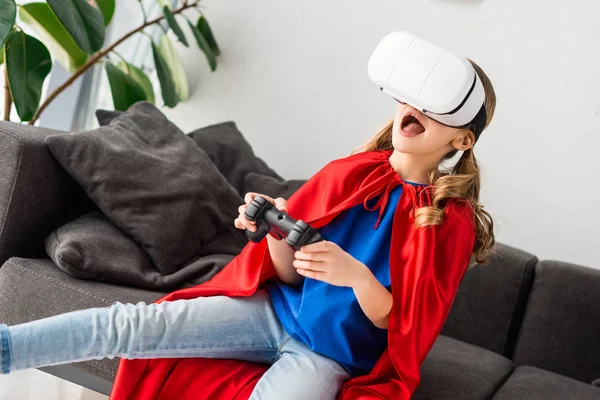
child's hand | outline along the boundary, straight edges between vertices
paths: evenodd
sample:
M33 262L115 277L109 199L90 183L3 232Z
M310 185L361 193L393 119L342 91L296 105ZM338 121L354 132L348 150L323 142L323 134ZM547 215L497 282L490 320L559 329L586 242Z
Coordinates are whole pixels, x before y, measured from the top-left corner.
M258 195L263 197L274 205L278 210L283 212L287 212L287 201L281 197L274 199L271 197L266 195L253 192L247 192L244 198L245 204L241 205L238 209L239 215L234 221L234 226L237 228L242 230L247 229L252 232L256 231L256 221L250 221L245 218L245 212L248 206L254 199Z
M323 240L318 242L303 246L300 251L296 251L294 255L296 259L293 264L299 274L303 276L329 283L336 286L340 286L353 287L362 280L366 279L366 274L371 273L367 266L342 249L336 243L329 241Z

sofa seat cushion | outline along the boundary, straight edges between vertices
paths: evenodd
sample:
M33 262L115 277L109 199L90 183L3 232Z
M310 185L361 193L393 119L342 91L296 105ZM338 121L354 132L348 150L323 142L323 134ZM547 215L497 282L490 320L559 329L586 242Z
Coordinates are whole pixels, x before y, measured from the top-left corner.
M13 257L6 261L0 270L0 322L10 325L14 325L52 316L85 308L109 306L116 301L133 303L144 302L149 304L164 296L166 292L151 291L101 282L78 279L62 271L48 259L32 259ZM68 365L92 374L108 382L113 382L117 369L119 358L94 360L70 364Z
M538 400L561 400L565 399L574 400L596 400L600 399L600 388L576 380L565 376L531 366L518 366L506 382L492 399L495 400L513 400L517 399Z
M510 374L514 367L513 363L503 356L481 347L457 340L440 334L421 367L421 381L412 399L417 400L425 400L438 399L451 400L455 399L470 400L489 399L493 393L497 390Z

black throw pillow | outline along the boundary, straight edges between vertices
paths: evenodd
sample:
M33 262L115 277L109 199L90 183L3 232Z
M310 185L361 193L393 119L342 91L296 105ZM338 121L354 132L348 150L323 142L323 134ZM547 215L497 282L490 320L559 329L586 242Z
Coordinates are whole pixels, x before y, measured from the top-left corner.
M255 155L251 146L233 121L227 121L196 129L188 134L200 148L208 154L219 170L242 197L250 190L247 185L246 176L251 172L278 179L284 180L260 158ZM106 125L119 116L122 111L96 110L96 116L100 125Z
M104 126L110 124L110 122L119 116L123 113L123 111L115 110L106 110L100 109L95 111L96 118L100 126Z
M249 190L246 184L246 176L252 172L272 177L280 180L284 180L260 158L255 155L251 146L238 129L234 121L227 121L198 129L189 133L194 142L208 154L220 171L235 188L242 198Z
M243 232L235 227L233 221L238 215L238 207L244 201L216 167L209 156L171 122L153 104L139 101L106 126L83 132L54 135L47 137L45 143L58 162L79 184L99 208L114 224L142 246L162 274L171 274L180 268L183 263L196 253L218 233L223 231L243 237Z
M199 255L194 256L180 269L170 275L163 275L138 243L130 238L98 210L83 215L57 228L45 238L44 243L48 255L61 270L80 279L109 282L125 286L161 291L193 286L208 280L217 273L241 251L241 243L230 243L229 248L224 248L227 237L218 237L221 249L206 249L211 253L205 256ZM224 250L233 254L221 253L217 250Z

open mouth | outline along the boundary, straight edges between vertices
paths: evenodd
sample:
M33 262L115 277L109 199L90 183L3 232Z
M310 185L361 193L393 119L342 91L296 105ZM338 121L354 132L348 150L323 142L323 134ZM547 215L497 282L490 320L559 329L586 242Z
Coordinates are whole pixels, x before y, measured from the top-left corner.
M412 135L417 135L422 133L426 130L423 126L415 116L411 114L406 114L401 122L401 130L405 133Z

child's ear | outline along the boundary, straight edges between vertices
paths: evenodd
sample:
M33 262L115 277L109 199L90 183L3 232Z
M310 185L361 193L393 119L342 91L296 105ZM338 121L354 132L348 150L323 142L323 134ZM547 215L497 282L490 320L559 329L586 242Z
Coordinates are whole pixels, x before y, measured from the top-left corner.
M473 132L470 130L464 132L464 134L456 137L453 142L455 148L459 150L464 151L470 148L474 145L475 141L475 137Z

